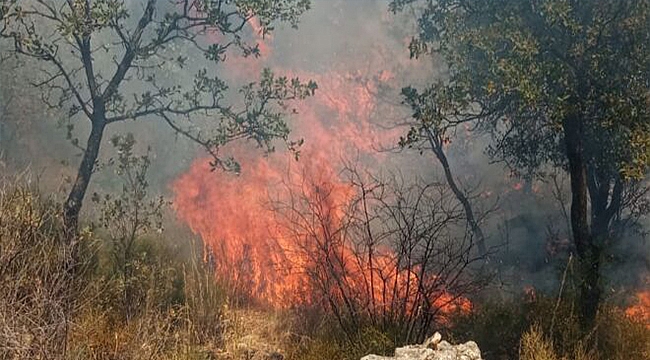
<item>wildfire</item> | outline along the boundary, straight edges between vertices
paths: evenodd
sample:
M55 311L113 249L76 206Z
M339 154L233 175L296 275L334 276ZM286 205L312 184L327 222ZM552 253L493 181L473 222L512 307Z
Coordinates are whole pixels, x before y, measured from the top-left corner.
M308 247L320 245L313 237L327 237L329 234L307 234L299 229L288 229L271 205L274 201L286 205L291 203L296 193L302 193L320 206L320 214L327 217L331 229L336 229L353 195L351 187L342 180L338 171L343 154L353 149L373 158L379 164L383 156L374 154L372 128L369 122L374 106L368 87L355 81L356 76L329 74L321 77L315 76L320 82L319 87L327 92L317 103L300 107L301 122L296 129L307 138L307 143L302 150L301 161L295 162L287 155L278 153L262 157L243 148L233 149L244 164L240 175L210 172L208 162L200 159L174 183L175 207L179 216L205 241L213 253L217 275L237 292L244 293L276 307L285 307L323 300L312 298L314 275L311 269L314 262L329 259L312 259L309 255L318 252ZM385 306L396 297L408 299L416 297L417 268L410 271L399 270L396 257L388 248L378 250L372 263L359 263L352 248L334 240L342 279L351 288L360 290L354 297L378 307ZM442 291L436 295L436 303L443 312L468 311L471 307L470 301ZM328 114L327 120L323 120L318 114ZM351 100L350 92L356 95L356 101ZM351 294L335 294L337 298Z
M371 121L378 110L377 89L395 80L394 73L385 69L369 69L364 72L357 70L323 73L290 73L317 81L320 89L315 98L298 106L299 121L292 125L293 134L306 140L298 163L287 154L274 153L265 157L244 147L234 146L229 148L244 165L239 175L210 172L208 162L203 159L197 160L186 173L178 178L173 185L175 196L174 206L179 218L201 237L212 253L217 276L236 292L280 308L324 301L314 297L314 286L329 287L328 281L333 281L329 295L342 299L349 297L368 306L387 308L396 298L407 299L405 306L414 307L412 303L417 296L417 281L434 284L437 278L430 276L425 279L417 267L407 270L401 269L396 256L388 247L379 248L370 260L360 259L344 239L344 234L336 232L354 195L353 189L339 174L345 154L355 154L380 167L385 156L375 151L378 143L395 142L399 131L376 130ZM431 300L444 313L470 310L471 304L467 299L450 294L441 288ZM278 206L295 207L296 194L301 194L318 207L293 219L281 218L283 213L276 210ZM320 262L328 265L334 279L325 279L314 267ZM321 227L308 231L307 227L314 224L314 214L320 216ZM273 53L266 38L264 42L263 56ZM354 292L342 291L341 283ZM327 243L321 243L319 239L328 239Z
M636 294L637 301L635 305L628 307L625 312L629 317L642 322L645 323L648 328L650 328L650 290L646 291L643 291Z

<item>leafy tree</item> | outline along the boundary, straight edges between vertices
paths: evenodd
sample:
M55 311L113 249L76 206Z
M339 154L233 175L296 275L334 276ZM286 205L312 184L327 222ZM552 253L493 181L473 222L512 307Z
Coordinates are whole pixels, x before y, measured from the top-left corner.
M299 16L311 6L309 0L278 0L268 1L246 0L172 0L168 1L146 0L129 8L125 0L0 0L0 36L13 42L13 51L18 55L36 60L42 64L43 75L34 84L42 89L44 101L53 108L67 107L70 119L69 131L80 121L89 121L91 130L84 148L73 138L73 144L83 149L83 156L74 182L64 207L63 217L70 241L74 240L81 208L98 156L106 127L118 122L157 120L175 132L201 145L215 158L212 164L215 168L236 169L237 165L232 158L222 156L219 151L224 145L237 140L252 140L270 152L273 139L282 139L293 145L288 139L289 130L282 116L289 101L312 95L317 85L275 76L270 70L263 70L259 81L245 85L239 91L243 101L232 103L228 83L214 73L232 51L239 51L245 56L259 56L258 45L245 39L246 23L259 21L263 35L272 30L276 22L287 22L296 27ZM210 66L194 71L192 81L182 81L192 76L188 62L203 58ZM165 72L175 69L189 75L175 82L165 78ZM199 131L199 122L210 122L209 130Z
M121 291L122 309L127 321L131 319L144 295L138 293L140 283L138 276L142 266L141 261L145 254L139 254L137 250L138 240L146 234L163 230L163 210L166 204L162 196L152 197L149 193L148 171L150 166L150 149L143 155L137 155L134 150L136 142L135 137L130 133L125 136L114 136L110 141L117 151L117 158L109 160L106 165L114 168L115 175L122 180L122 190L117 195L92 193L91 199L100 209L100 226L106 230L112 246L113 273L117 275L118 279L117 285Z
M411 105L416 122L405 141L411 143L426 141L432 137L444 137L447 132L460 124L468 123L492 135L493 141L487 152L527 176L540 175L549 166L565 169L569 173L572 198L570 217L575 249L581 264L581 302L585 326L594 319L601 298L600 271L602 251L613 238L614 225L622 218L626 191L634 187L636 181L645 177L650 159L650 91L650 0L523 0L441 0L435 1L393 0L391 9L398 12L408 6L419 10L419 33L409 46L413 56L432 54L442 57L448 67L447 75L423 90L404 89L405 101Z

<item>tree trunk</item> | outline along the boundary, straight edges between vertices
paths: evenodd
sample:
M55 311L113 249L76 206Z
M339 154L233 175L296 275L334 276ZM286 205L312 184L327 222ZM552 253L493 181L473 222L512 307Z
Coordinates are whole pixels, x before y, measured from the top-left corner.
M93 121L92 127L82 159L77 172L77 176L72 188L64 205L63 213L63 217L66 239L69 243L73 243L77 232L79 215L82 205L95 165L99 152L105 126L105 122L101 121Z
M569 170L572 196L571 211L571 224L574 242L580 264L580 302L582 313L581 319L584 327L589 327L595 320L601 295L599 284L600 276L600 249L594 244L589 224L587 166L584 160L582 138L583 133L582 122L579 116L572 115L565 118L563 125Z
M476 237L475 241L479 255L482 257L487 257L488 253L484 235L476 219L470 202L466 195L458 186L451 171L449 162L444 151L442 143L431 130L427 129L427 136L433 152L439 161L443 168L446 180L449 186L456 198L461 204L464 210L466 217L466 219L474 236Z

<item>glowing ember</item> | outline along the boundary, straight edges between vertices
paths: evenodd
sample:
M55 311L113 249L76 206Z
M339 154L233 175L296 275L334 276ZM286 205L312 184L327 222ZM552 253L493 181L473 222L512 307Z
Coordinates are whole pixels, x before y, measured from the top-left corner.
M650 328L650 291L644 291L636 294L636 298L637 300L636 304L626 309L626 315L634 319L645 323L648 328Z

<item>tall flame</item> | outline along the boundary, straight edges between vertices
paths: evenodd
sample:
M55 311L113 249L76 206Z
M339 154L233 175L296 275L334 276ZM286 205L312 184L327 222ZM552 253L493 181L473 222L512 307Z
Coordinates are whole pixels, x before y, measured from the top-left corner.
M276 153L263 157L243 146L236 145L229 148L243 165L240 175L209 172L208 160L198 159L189 170L173 183L175 209L179 218L201 237L213 254L217 276L234 290L279 308L301 304L308 304L321 299L314 299L314 263L324 259L311 259L309 247L319 245L284 225L270 204L276 201L289 205L296 190L316 202L330 225L319 229L319 236L340 236L325 233L329 228L336 229L355 193L339 173L345 154L355 154L375 166L382 166L385 156L375 150L379 143L396 143L396 131L378 130L371 122L379 108L377 93L380 87L394 81L395 77L391 71L384 69L373 69L363 72L353 69L341 72L311 73L297 73L301 77L315 80L320 87L316 97L298 106L298 122L292 126L293 134L306 140L297 163L288 154ZM396 255L386 247L379 249L372 260L360 259L346 242L333 241L331 251L336 260L333 268L339 267L339 281L354 289L365 289L370 298L360 299L375 306L384 306L388 303L387 294L407 299L416 297L418 269L400 270ZM469 310L470 302L441 290L435 299L442 311ZM262 55L266 56L273 51L265 38ZM332 288L331 296L340 297L350 296ZM431 278L422 281L435 281L435 276Z

